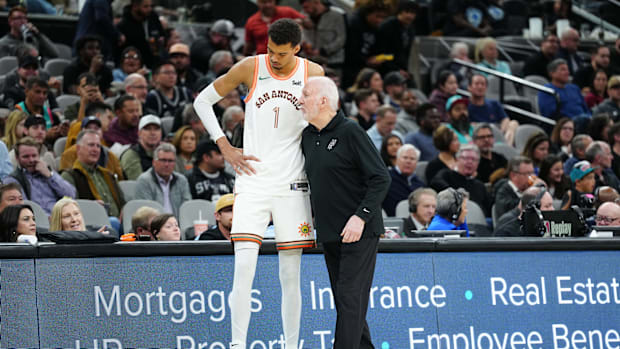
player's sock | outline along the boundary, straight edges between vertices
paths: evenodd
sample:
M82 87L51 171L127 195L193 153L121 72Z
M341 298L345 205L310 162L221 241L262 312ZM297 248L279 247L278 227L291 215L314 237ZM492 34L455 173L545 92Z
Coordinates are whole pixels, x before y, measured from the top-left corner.
M231 292L230 302L231 312L231 328L232 334L231 349L245 349L247 333L251 314L250 307L252 285L255 273L259 248L259 245L253 242L242 241L234 243L234 261L235 265L234 270L233 288Z
M285 349L298 349L300 327L301 305L300 274L300 265L302 252L301 248L292 250L283 250L279 251L279 275L282 291L282 304L281 308L282 316L283 329L285 340Z

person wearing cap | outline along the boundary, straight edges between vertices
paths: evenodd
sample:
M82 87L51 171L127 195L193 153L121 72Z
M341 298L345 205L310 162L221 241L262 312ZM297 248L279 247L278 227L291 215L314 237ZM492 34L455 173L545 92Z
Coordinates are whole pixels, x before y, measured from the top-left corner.
M368 135L377 148L379 150L380 150L383 138L391 134L398 136L402 142L404 139L403 135L394 130L397 119L397 112L393 107L385 105L377 108L375 123L366 131Z
M134 199L152 200L160 203L164 208L163 213L171 213L178 218L180 206L185 202L192 199L187 179L184 175L174 171L176 160L176 149L172 144L166 143L162 143L154 150L153 155L152 166L138 177L136 181L136 191Z
M201 73L191 67L190 54L189 46L183 43L178 43L171 46L169 50L169 60L175 67L177 74L177 80L176 85L179 87L185 87L191 92L197 81L202 75Z
M45 120L39 116L34 116L30 115L24 122L25 136L31 137L39 146L39 156L51 169L57 170L55 163L54 154L48 150L44 143L47 135ZM17 168L18 164L15 149L14 147L9 153L10 158L14 168Z
M192 102L192 95L190 91L183 86L177 86L177 74L175 65L170 62L165 62L153 70L153 81L156 88L148 92L145 104L145 112L156 115L160 117L175 116L178 110L183 108L186 104Z
M342 68L345 58L344 48L346 40L346 22L345 17L339 9L332 7L328 0L300 0L304 15L308 16L314 25L303 29L303 34L306 45L304 45L304 51L308 57L314 61L323 62L330 68L336 71L337 76L341 75Z
M114 110L116 117L112 122L106 132L104 132L104 138L106 143L111 146L118 142L121 145L132 145L138 143L138 131L139 121L142 115L142 106L139 100L133 96L128 94L120 97L114 102Z
M593 109L592 114L595 115L602 113L608 113L611 119L615 121L620 121L620 75L613 75L609 80L607 86L607 90L608 98L606 99Z
M473 127L470 122L468 110L469 100L465 97L458 95L454 95L447 100L446 105L446 109L448 116L448 122L447 127L454 131L458 138L460 144L467 144L472 143L473 137Z
M102 40L98 37L90 35L86 35L76 40L75 49L77 56L65 69L63 73L63 92L70 94L77 94L77 88L80 82L78 79L82 73L89 72L96 76L100 90L105 96L111 96L110 86L113 79L112 71L105 65L104 57L101 52Z
M144 63L147 67L152 69L158 62L161 48L163 47L165 39L164 29L160 21L157 13L153 9L153 5L152 0L131 0L130 4L125 7L120 21L117 26L118 31L125 36L125 47L130 46L136 47L140 52Z
M49 215L56 201L65 196L74 198L76 194L75 188L49 167L45 162L40 159L39 152L40 145L30 137L23 137L17 143L14 148L18 166L10 175L3 180L3 183L17 182L21 185L23 198L35 202L41 206L45 212Z
M213 23L208 33L203 37L196 39L192 44L190 50L190 59L192 67L204 74L208 73L210 59L214 52L221 50L229 51L234 56L234 52L230 43L235 39L234 29L234 25L230 20L224 19L219 19Z
M161 143L162 135L161 121L156 115L145 115L139 121L138 142L130 147L121 154L120 158L121 166L124 172L126 179L131 180L135 180L144 172L151 168L153 161L153 153L156 147Z
M190 187L191 194L194 199L201 199L211 201L215 201L222 195L229 193L233 193L235 178L231 175L224 171L225 167L225 162L218 146L213 141L202 141L197 147L195 165L190 173L187 175Z
M590 163L594 170L596 182L595 187L609 186L613 188L617 191L620 191L620 181L611 168L612 164L613 156L611 152L611 149L608 143L603 141L594 141L586 148L585 157Z
M230 233L232 226L234 196L235 194L227 194L220 197L216 203L214 216L217 224L211 226L211 227L195 239L198 240L230 240Z
M15 55L15 51L18 46L26 42L34 46L44 58L57 58L59 54L58 50L52 41L45 35L38 30L38 28L28 21L26 8L20 5L11 8L8 13L8 22L9 32L0 39L0 57L11 56Z
M2 98L1 104L7 107L12 107L17 103L25 100L25 89L27 81L30 77L38 76L46 79L50 77L45 74L41 74L39 61L38 57L33 56L27 51L17 56L18 66L14 73L10 73L6 75L4 87L1 94ZM52 110L58 107L54 94L50 92L48 95L47 101L51 110Z
M570 206L576 205L584 209L594 209L594 193L596 184L596 180L594 170L589 161L584 160L576 163L570 173L570 179L574 186L571 197L571 202Z
M383 80L383 84L386 95L384 100L384 104L391 106L397 111L397 113L401 111L401 101L406 88L406 80L399 71L392 71L387 74Z

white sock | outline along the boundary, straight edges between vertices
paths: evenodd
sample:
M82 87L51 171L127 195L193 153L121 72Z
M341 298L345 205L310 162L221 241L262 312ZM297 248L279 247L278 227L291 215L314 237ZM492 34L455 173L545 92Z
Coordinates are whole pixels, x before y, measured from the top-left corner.
M233 286L230 297L231 319L231 330L232 334L231 349L245 349L247 334L251 313L250 308L251 292L257 261L259 249L259 245L253 242L246 241L234 242L234 273Z
M281 312L285 342L285 349L298 349L300 327L301 307L302 306L300 284L300 266L302 249L294 249L292 250L285 250L279 251L279 275L282 292Z

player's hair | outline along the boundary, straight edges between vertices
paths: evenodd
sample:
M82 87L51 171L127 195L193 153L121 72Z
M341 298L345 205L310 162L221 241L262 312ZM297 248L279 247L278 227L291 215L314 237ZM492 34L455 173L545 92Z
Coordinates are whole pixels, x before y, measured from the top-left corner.
M268 35L271 40L277 45L284 45L290 43L292 47L296 46L301 42L302 34L301 29L299 24L293 20L288 18L283 18L278 20L271 24L268 31Z

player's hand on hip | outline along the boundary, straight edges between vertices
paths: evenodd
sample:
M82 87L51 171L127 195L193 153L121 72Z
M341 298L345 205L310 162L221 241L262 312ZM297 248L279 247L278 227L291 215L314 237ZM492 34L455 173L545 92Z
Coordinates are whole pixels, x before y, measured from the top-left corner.
M359 241L362 235L364 229L365 223L360 217L354 215L349 218L341 234L343 243L351 243Z
M222 154L226 161L230 163L237 174L244 174L251 175L256 173L256 171L251 165L248 161L250 160L257 161L261 161L253 155L244 155L242 149L233 147L230 147L226 149L222 149Z

